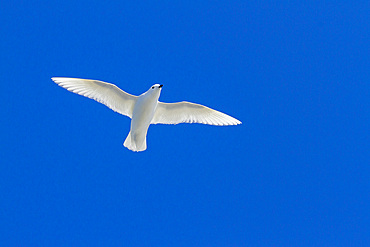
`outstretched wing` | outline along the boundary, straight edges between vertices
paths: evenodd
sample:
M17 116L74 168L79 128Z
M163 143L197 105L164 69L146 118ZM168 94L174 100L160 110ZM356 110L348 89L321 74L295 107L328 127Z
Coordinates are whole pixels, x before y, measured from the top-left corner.
M101 81L75 78L53 77L52 80L57 84L62 87L70 91L75 93L95 100L107 106L114 111L126 116L132 118L133 109L137 98L138 97L127 93L120 89L115 85Z
M213 125L234 125L241 124L240 121L230 116L225 114L202 105L188 102L167 103L158 102L158 105L151 124L168 124L191 123L197 123Z

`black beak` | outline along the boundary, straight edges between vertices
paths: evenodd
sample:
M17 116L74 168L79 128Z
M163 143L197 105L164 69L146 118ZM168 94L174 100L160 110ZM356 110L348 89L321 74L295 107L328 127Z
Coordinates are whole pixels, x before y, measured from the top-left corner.
M163 86L164 85L160 85L159 88L162 88Z

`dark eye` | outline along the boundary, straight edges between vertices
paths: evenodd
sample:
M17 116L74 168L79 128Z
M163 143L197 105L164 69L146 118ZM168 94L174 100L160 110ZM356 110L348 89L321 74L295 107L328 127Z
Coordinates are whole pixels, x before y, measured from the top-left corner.
M154 86L152 86L152 89L154 89Z

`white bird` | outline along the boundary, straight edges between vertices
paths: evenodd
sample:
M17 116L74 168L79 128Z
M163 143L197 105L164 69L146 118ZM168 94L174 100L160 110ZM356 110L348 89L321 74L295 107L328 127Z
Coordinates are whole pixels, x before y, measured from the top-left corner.
M122 90L115 85L101 81L75 78L53 77L52 80L60 86L70 91L95 100L105 105L115 111L132 119L130 131L123 145L133 151L143 151L147 149L146 140L147 132L150 124L168 124L191 123L197 123L213 125L235 125L242 123L238 120L225 114L202 105L188 102L168 103L158 102L161 91L163 85L155 84L147 91L139 96L135 96L127 93Z

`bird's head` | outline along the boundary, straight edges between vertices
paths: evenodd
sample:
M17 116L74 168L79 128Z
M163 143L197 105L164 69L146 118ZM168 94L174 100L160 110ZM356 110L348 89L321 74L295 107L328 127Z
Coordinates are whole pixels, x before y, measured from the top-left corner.
M159 84L154 84L154 85L150 87L148 91L147 90L146 94L153 95L153 96L156 95L154 96L158 98L157 99L159 98L163 85Z
M152 90L162 90L160 89L164 86L159 84L155 84L149 89Z

